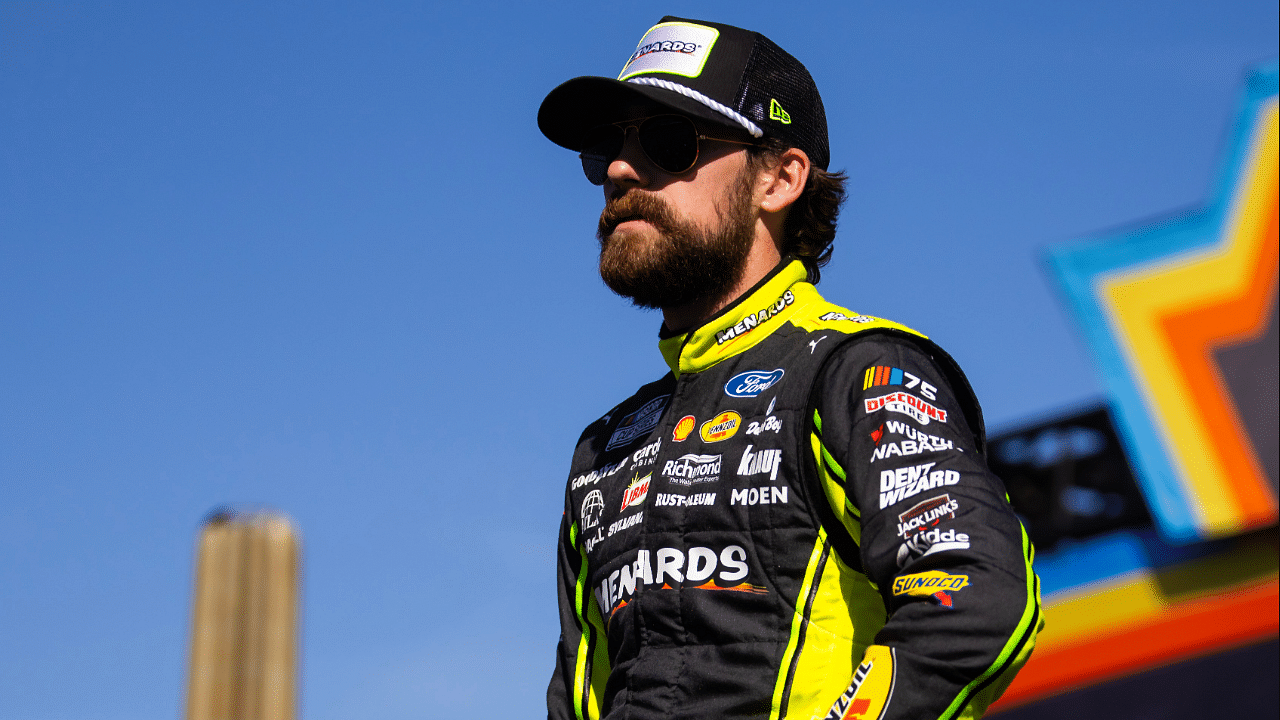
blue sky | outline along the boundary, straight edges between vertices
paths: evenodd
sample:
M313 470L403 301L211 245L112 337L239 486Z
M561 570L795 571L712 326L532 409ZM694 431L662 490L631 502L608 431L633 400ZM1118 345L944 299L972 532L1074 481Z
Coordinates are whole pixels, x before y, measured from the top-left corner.
M965 366L995 429L1099 397L1101 385L1041 266L1045 247L1199 204L1211 184L1247 68L1278 54L1276 3L1252 2L693 3L653 6L582 3L0 3L0 718L128 720L177 716L182 705L194 542L202 516L221 503L261 504L289 512L305 535L303 705L306 718L454 718L498 710L508 717L539 717L556 634L552 556L569 453L582 427L664 368L655 344L659 315L630 309L596 278L594 224L602 201L569 154L541 137L534 120L540 98L560 81L582 74L614 75L646 28L667 13L760 29L808 65L827 104L834 167L850 172L850 198L821 291L848 308L901 321L935 337Z

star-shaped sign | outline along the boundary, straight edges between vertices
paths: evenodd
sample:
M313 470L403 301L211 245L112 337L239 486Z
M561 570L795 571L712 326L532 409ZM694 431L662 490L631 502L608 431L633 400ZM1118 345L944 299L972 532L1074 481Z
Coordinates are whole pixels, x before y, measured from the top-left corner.
M1277 395L1278 336L1277 321L1278 236L1277 232L1278 144L1277 67L1274 63L1251 72L1227 156L1207 206L1110 236L1071 244L1049 252L1049 266L1061 284L1105 379L1129 457L1161 531L1174 542L1225 536L1276 523L1278 506Z

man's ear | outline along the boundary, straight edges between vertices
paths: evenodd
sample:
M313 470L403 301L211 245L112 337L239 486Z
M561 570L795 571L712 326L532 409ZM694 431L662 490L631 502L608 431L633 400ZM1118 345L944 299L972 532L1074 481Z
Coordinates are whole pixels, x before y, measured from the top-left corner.
M805 152L797 148L789 148L778 156L774 163L762 173L763 195L759 205L762 211L769 213L783 212L800 197L805 187L811 167L810 160Z

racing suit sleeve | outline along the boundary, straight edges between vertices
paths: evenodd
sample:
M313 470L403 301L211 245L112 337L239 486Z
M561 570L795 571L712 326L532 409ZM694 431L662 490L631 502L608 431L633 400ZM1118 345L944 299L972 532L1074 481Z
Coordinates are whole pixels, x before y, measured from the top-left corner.
M815 421L832 481L843 485L846 507L838 512L859 542L863 570L884 599L888 617L843 693L835 688L830 718L897 720L976 718L1000 695L1029 655L1042 622L1038 580L1032 569L1033 547L1009 504L1002 481L989 470L956 393L926 344L882 334L851 342L834 354L819 381Z
M585 552L582 552L579 526L569 502L569 491L566 487L566 508L560 525L557 558L558 603L561 631L556 653L555 668L547 689L548 720L587 720L600 718L600 704L610 669L601 615L594 595L586 585L587 568Z

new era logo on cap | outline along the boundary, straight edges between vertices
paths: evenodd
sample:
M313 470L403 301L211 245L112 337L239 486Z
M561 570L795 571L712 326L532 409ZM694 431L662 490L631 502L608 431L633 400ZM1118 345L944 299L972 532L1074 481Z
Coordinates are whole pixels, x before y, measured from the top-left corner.
M784 110L779 102L775 99L771 99L770 105L769 116L771 120L775 120L784 124L790 124L791 120L790 115Z
M711 27L684 22L666 22L654 26L642 38L620 73L618 80L624 80L643 73L668 73L696 79L701 74L712 49L719 35L719 31Z

